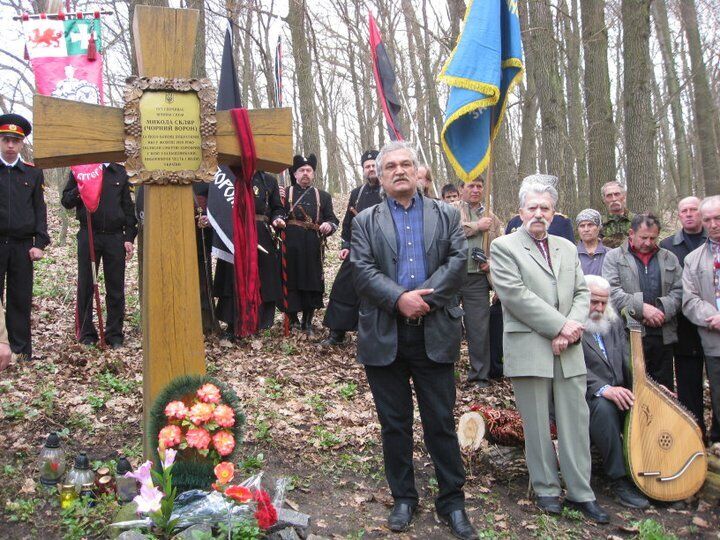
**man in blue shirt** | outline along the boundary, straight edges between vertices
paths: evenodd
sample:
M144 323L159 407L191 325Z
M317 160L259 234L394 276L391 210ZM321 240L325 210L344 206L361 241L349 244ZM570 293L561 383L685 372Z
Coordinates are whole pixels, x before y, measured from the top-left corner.
M460 213L449 205L423 196L417 192L417 157L411 146L403 142L391 142L382 149L376 160L381 184L388 200L360 213L353 222L350 254L356 290L360 299L357 359L364 366L380 422L386 475L395 503L388 519L388 527L395 533L407 529L418 506L418 493L415 486L413 464L413 387L417 397L426 445L435 467L439 490L435 505L438 514L456 537L464 539L478 538L465 510L463 488L465 477L453 416L455 397L454 363L458 358L462 332L461 319L463 311L458 304L458 293L466 273L467 241L460 225Z

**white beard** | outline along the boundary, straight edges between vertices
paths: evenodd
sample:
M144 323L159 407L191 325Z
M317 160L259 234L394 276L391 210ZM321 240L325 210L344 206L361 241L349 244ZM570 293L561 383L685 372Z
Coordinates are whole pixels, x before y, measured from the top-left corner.
M589 318L585 322L585 331L595 334L605 335L609 333L611 327L611 323L608 319L604 317L597 319L593 319Z

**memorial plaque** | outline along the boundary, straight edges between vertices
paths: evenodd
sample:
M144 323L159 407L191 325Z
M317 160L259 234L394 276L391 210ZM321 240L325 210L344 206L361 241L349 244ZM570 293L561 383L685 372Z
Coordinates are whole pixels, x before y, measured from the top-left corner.
M130 182L153 184L187 184L197 181L209 182L213 180L217 167L217 143L216 134L217 122L214 106L216 94L209 79L188 79L153 77L132 77L126 82L124 111L126 167Z
M156 91L144 93L140 100L141 144L141 155L145 170L151 171L160 170L175 171L199 169L202 161L200 123L200 100L195 92L187 92Z

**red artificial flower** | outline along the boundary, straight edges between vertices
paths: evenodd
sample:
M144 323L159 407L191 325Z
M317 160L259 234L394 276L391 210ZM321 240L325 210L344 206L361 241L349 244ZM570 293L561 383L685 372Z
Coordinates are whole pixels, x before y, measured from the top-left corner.
M190 421L194 424L198 426L210 420L213 416L214 409L212 405L207 403L199 403L194 404L190 409L187 416Z
M185 404L181 401L172 401L167 404L164 411L166 416L171 419L181 420L185 418L187 414L188 410Z
M186 435L186 439L189 447L200 449L207 449L209 444L211 440L210 434L205 429L201 428L195 428L187 431Z
M221 456L225 456L229 455L233 452L235 445L235 440L232 434L229 431L223 430L218 432L212 437L213 445L218 452Z
M203 403L219 403L221 398L220 391L218 387L210 383L207 383L197 390L197 395Z
M243 503L247 502L253 498L252 494L248 488L243 486L233 485L227 488L224 493L229 497L238 502Z
M267 529L274 525L278 519L277 512L268 495L264 490L259 489L254 493L253 497L257 505L257 509L254 515L260 528Z
M161 429L158 435L158 441L161 448L170 448L182 442L182 432L179 426L175 425L167 425Z
M222 462L215 466L214 471L216 477L220 485L223 485L228 483L233 479L234 475L234 467L233 463L229 462Z
M234 426L235 422L234 413L233 409L226 405L222 404L217 406L213 413L213 418L219 426L228 428Z

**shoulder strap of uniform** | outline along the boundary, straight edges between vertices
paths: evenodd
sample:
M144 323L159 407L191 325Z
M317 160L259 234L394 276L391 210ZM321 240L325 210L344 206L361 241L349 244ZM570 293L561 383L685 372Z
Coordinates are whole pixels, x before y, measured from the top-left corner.
M316 223L320 225L320 211L321 207L320 200L320 191L319 189L314 187L316 196Z

